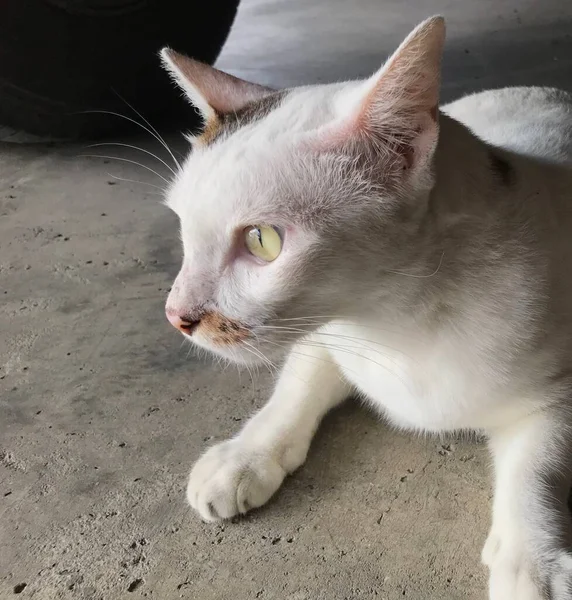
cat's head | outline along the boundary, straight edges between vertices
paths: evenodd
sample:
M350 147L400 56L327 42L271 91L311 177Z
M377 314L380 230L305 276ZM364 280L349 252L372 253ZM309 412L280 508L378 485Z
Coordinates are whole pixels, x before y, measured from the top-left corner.
M294 340L332 317L354 317L369 304L400 293L389 284L384 290L384 276L407 265L417 252L413 242L433 184L433 156L438 137L438 99L444 31L444 19L434 16L415 29L380 70L368 80L274 91L233 77L167 49L161 51L164 64L204 119L203 134L191 139L192 150L168 192L167 203L180 218L184 260L165 307L169 320L196 344L230 359L246 363L289 346Z

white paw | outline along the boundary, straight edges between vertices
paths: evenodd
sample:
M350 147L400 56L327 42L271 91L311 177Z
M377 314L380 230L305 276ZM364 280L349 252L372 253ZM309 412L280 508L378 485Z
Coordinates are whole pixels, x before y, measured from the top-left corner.
M187 490L187 498L193 508L198 511L202 518L208 521L229 518L239 513L244 513L267 502L280 486L286 475L285 471L270 453L252 447L237 438L216 445L208 450L197 462L191 472Z
M507 537L499 535L492 531L486 541L482 554L482 561L490 568L489 583L489 600L545 600L547 597L543 590L544 586L538 579L537 572L525 551L523 544L507 540Z

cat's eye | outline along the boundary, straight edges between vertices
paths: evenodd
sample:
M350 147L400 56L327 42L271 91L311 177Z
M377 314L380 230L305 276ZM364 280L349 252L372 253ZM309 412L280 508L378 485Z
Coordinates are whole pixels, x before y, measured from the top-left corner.
M282 240L280 235L274 227L263 225L256 225L245 228L245 241L248 251L254 256L266 262L273 262L279 255L282 248Z

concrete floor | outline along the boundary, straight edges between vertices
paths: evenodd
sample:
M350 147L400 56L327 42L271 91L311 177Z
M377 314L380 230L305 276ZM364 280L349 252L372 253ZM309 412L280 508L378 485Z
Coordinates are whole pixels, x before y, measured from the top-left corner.
M244 518L221 525L203 525L184 503L184 489L189 468L206 444L229 437L267 396L273 381L265 373L255 380L192 358L163 316L163 303L180 259L176 219L159 203L160 179L130 163L82 157L85 148L5 145L0 148L0 597L96 599L139 598L338 600L370 598L431 600L484 599L486 580L477 558L488 528L491 493L486 449L478 443L415 438L390 431L371 414L351 403L331 415L322 427L306 466L287 481L271 505ZM426 16L441 11L449 20L449 44L445 61L445 98L473 89L519 83L572 87L572 6L559 0L429 1L405 8L403 0L245 0L219 65L235 73L275 86L359 76L372 72L412 26ZM88 150L154 164L149 156L100 148Z

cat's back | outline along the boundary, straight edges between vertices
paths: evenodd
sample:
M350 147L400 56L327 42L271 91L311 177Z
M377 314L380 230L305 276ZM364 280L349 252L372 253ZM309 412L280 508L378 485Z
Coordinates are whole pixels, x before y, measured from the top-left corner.
M482 139L497 146L530 156L541 158L556 162L572 163L572 94L554 88L534 87L514 87L481 92L467 96L443 107L443 112L466 125Z

